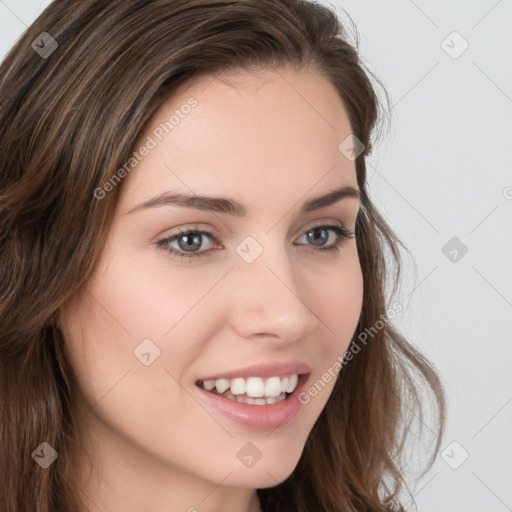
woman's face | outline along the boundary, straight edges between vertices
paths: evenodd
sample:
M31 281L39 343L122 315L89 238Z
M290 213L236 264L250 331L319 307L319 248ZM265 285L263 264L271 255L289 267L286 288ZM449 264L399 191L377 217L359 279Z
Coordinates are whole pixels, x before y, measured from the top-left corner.
M178 492L205 488L189 506L199 506L200 499L215 500L214 486L249 489L271 487L286 479L296 466L310 432L332 392L335 380L332 376L356 329L362 306L362 277L355 238L337 237L336 226L354 230L360 200L350 196L303 209L303 205L343 187L358 189L353 158L346 158L346 138L352 133L348 118L336 90L326 78L282 68L279 72L230 74L229 80L206 77L181 90L156 113L136 145L138 157L127 163L121 194L100 263L82 296L64 308L61 325L69 356L78 378L86 409L79 425L91 435L109 483L121 478L129 495L132 481L149 489L154 482L182 482ZM233 398L242 396L281 393L288 385L281 378L299 373L298 388L287 398L268 405L238 403ZM197 381L238 376L236 381L227 380L238 394L221 397L198 387ZM177 201L161 199L175 194L197 198ZM229 201L242 205L244 212L228 207ZM222 378L214 383L223 391ZM316 383L317 393L306 392ZM226 200L199 200L204 196ZM148 489L147 500L155 496Z

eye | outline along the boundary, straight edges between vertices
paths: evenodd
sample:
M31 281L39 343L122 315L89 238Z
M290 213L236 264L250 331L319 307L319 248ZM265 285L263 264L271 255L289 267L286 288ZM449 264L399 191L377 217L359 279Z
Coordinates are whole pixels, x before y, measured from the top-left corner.
M156 245L166 251L174 258L181 258L201 257L210 251L205 250L199 251L203 244L205 236L211 240L218 241L213 233L206 230L194 229L185 229L157 241ZM307 243L312 243L314 252L331 252L338 253L340 244L346 239L350 239L355 237L355 233L347 229L342 225L331 225L321 224L312 227L303 233L300 238L306 237ZM331 239L331 244L326 247L323 245Z
M308 242L312 242L314 246L318 247L317 251L326 252L331 252L335 253L339 252L339 247L343 240L355 238L355 233L349 230L342 225L331 225L319 224L321 225L314 226L308 229L302 236L307 238ZM330 239L330 234L334 234L333 244L326 247L323 246L322 242ZM317 246L321 245L321 247Z
M214 234L206 230L192 229L185 229L171 235L156 242L157 246L162 248L173 256L173 258L185 258L202 256L206 251L197 252L193 250L200 248L202 246L203 238L205 236L215 240ZM178 251L170 245L176 242Z

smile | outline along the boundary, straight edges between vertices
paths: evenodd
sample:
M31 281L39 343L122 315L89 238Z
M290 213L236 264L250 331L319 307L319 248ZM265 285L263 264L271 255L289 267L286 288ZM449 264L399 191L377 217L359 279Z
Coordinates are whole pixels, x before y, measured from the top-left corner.
M196 384L208 391L234 401L254 405L268 405L286 399L287 394L291 394L296 388L298 381L298 374L293 374L286 377L272 376L274 377L264 378L253 376L246 378L221 379L200 381Z
M244 378L198 380L195 386L202 399L216 412L220 413L240 425L255 429L274 429L290 422L297 414L303 405L298 398L311 374L291 374L285 377L276 376L265 378L255 376Z

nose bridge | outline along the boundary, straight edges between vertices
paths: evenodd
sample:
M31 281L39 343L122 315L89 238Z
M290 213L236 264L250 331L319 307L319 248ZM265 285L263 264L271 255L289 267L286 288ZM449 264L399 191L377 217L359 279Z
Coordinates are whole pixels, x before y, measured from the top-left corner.
M264 334L276 336L284 340L292 341L301 337L316 325L316 317L306 303L307 297L302 297L303 289L297 279L284 244L277 242L278 236L266 235L247 236L236 248L235 268L232 277L236 283L236 287L232 318L234 326L241 335L247 337Z

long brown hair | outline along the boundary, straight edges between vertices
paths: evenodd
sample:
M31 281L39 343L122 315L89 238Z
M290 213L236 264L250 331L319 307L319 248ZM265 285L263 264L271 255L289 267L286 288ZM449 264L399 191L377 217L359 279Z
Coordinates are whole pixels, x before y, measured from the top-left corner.
M444 418L444 397L439 379L431 365L406 340L386 317L390 306L385 287L391 277L395 289L400 277L400 241L373 204L367 190L366 161L382 106L366 68L336 14L326 7L304 0L247 0L214 2L205 0L55 0L45 9L6 56L0 67L0 462L0 508L5 511L54 512L86 509L79 491L68 478L72 449L80 444L72 403L78 386L65 353L65 343L57 325L60 306L82 289L96 266L123 182L98 201L95 191L102 189L133 152L134 143L158 108L182 85L201 76L216 76L224 71L292 66L326 76L340 93L354 134L366 147L355 163L362 204L356 225L357 247L364 280L364 298L361 316L349 350L353 359L345 361L328 402L310 434L297 467L287 479L275 487L257 490L265 512L382 511L400 509L399 495L406 486L401 456L412 419L422 411L421 389L426 389L436 405L437 441L428 468L439 448ZM46 441L59 455L47 469L36 463L34 453ZM358 334L372 332L363 345Z

